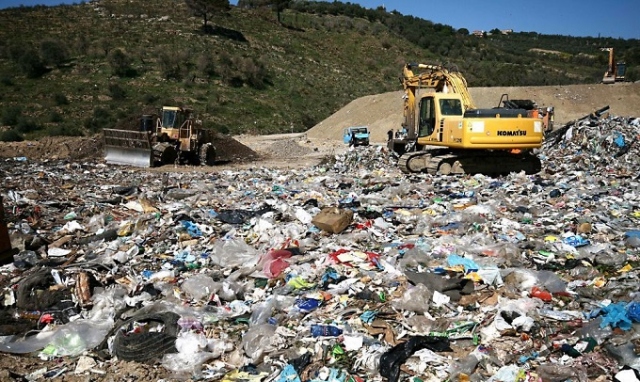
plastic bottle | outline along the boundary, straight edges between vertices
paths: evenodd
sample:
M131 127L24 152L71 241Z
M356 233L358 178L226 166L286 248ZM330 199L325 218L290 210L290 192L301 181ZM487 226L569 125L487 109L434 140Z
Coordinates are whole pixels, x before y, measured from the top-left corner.
M480 361L482 355L477 353L474 349L474 351L464 358L459 360L452 364L449 370L449 380L458 380L460 375L463 374L468 376L472 375Z
M343 332L343 330L335 326L329 325L321 325L315 324L311 326L311 333L313 337L335 337L340 336Z

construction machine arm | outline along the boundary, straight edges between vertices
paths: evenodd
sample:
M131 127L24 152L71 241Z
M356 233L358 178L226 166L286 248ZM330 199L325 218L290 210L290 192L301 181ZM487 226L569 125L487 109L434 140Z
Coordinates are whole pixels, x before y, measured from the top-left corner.
M415 138L415 132L413 127L416 126L415 120L416 100L417 94L420 88L430 89L436 92L453 93L461 95L463 105L465 110L476 108L468 91L466 79L458 72L451 72L442 66L438 65L407 63L403 69L403 74L400 80L405 90L404 103L404 125L409 131L410 138Z

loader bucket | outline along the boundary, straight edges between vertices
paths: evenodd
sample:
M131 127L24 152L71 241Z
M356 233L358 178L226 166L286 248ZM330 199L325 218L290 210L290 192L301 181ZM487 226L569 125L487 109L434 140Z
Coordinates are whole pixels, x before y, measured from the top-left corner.
M111 164L128 165L138 167L151 167L153 164L153 156L149 133L145 131L136 131L112 129L104 129L105 149L106 154L105 159L107 163Z

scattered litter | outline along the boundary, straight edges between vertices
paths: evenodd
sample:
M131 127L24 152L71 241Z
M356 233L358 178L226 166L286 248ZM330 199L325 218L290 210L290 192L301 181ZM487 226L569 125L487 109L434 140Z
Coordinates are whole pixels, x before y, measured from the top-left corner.
M599 380L637 381L640 368L640 296L638 289L640 238L640 124L637 119L593 115L554 131L539 152L544 170L534 175L440 177L423 174L402 175L383 147L360 147L303 170L254 169L215 172L163 173L112 168L96 162L32 161L2 161L4 213L11 238L19 251L0 270L0 352L42 357L45 367L23 377L31 381L71 373L107 374L114 359L163 366L168 378L233 381L361 381L365 380L460 381L576 381ZM58 363L61 357L74 357L74 363Z

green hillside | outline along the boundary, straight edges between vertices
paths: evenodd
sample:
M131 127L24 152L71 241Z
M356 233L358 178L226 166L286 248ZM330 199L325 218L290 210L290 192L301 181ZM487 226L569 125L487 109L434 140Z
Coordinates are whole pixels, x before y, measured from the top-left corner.
M10 8L0 12L0 140L35 138L45 135L75 135L96 133L105 127L112 127L129 115L166 104L188 105L196 110L207 125L225 133L268 133L305 131L352 100L365 95L401 89L397 79L405 62L426 62L459 66L472 86L567 84L598 82L606 66L607 55L598 48L612 45L630 67L628 78L639 77L635 67L640 63L640 48L637 40L578 38L522 33L477 37L451 27L381 9L368 10L356 5L339 3L296 1L282 12L280 23L272 9L261 7L234 7L227 13L214 15L204 33L201 18L193 17L183 0L102 0L68 6Z

